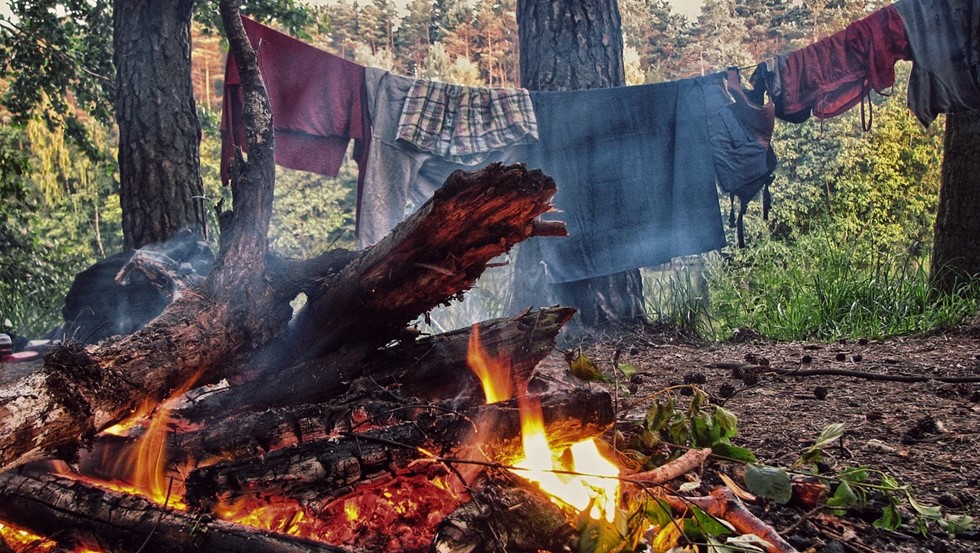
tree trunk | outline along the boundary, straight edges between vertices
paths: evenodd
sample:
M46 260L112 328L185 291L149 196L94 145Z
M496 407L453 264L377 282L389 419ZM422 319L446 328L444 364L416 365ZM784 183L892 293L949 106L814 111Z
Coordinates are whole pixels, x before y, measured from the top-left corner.
M530 90L555 91L625 86L621 21L617 0L518 0L517 17L519 28L521 85ZM518 311L532 305L537 306L559 304L576 308L579 312L577 324L593 327L612 322L644 320L644 307L639 269L586 280L561 284L549 283L544 275L541 254L533 240L520 246L515 263L515 287L511 310Z
M124 244L126 249L135 249L147 244L166 241L184 227L203 234L205 229L204 194L199 169L199 144L201 130L193 97L191 77L190 28L193 0L114 0L114 58L118 73L115 109L119 132L120 201L123 215Z
M976 189L980 181L980 155L980 111L947 115L942 172L942 180L935 224L935 232L930 275L933 289L942 293L952 293L961 285L980 274L980 216L980 192Z

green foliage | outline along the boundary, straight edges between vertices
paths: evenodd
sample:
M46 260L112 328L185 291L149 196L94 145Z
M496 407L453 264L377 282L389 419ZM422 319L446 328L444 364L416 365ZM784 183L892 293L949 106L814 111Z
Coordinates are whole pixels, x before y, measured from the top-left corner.
M9 86L0 97L0 102L13 116L13 122L22 125L36 115L38 106L46 107L40 112L51 129L58 127L86 154L93 157L100 155L100 147L86 131L85 118L90 116L107 125L112 122L112 105L115 92L115 72L112 56L112 23L111 0L75 1L41 0L12 0L8 2L12 15L9 19L0 15L0 79L9 79Z
M787 503L792 498L792 488L790 476L785 470L779 468L751 464L746 466L744 478L746 489L755 495L772 499L781 504Z
M706 264L711 256L685 258L659 271L641 269L646 313L651 320L672 325L702 336L711 336L714 332L715 319L710 302L710 292Z
M755 462L755 457L749 450L732 444L731 440L737 433L737 417L728 410L710 403L706 394L698 388L685 386L681 388L693 391L689 406L685 409L680 408L675 397L655 401L647 411L636 437L630 445L633 458L643 459L649 468L657 467L680 453L676 447L665 451L660 446L668 443L681 449L700 448L711 448L714 455L745 462Z
M877 337L906 334L959 324L977 313L980 288L975 284L963 287L950 297L932 294L925 259L870 249L867 243L858 239L843 239L828 231L817 231L796 241L792 246L773 240L758 243L754 248L736 252L730 259L713 267L711 275L712 306L723 333L739 327L753 328L772 338L791 340L808 339L833 339L851 336Z

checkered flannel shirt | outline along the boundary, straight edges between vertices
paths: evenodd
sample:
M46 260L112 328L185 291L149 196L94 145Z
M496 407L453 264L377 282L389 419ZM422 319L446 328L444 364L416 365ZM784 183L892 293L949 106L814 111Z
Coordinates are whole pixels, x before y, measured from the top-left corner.
M536 141L538 137L537 123L528 91L524 89L471 87L426 80L416 80L408 93L399 121L397 138L410 143L423 150L457 163L471 162L482 154L524 143Z

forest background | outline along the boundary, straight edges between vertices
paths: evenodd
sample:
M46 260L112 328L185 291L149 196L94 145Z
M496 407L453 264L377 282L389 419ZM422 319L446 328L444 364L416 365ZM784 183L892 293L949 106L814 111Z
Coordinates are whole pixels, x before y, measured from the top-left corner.
M956 324L977 314L976 287L970 282L951 297L931 294L927 274L940 178L943 120L923 129L904 104L909 66L901 61L893 93L873 98L874 125L870 132L863 131L859 109L830 120L791 124L777 121L773 144L780 162L772 189L773 208L767 221L761 219L761 205L754 201L745 221L749 248L732 249L644 271L644 293L651 319L675 324L710 338L725 338L736 328L751 327L770 337L788 339L896 335ZM123 249L115 151L116 131L97 114L86 113L80 98L46 98L26 121L11 116L4 106L15 98L4 81L0 81L0 290L0 326L34 338L61 322L60 308L74 275L94 262ZM307 6L307 17L265 22L321 48L365 65L382 67L406 75L476 86L519 86L516 0L412 0L401 10L391 0L337 1L324 6ZM757 62L813 43L886 4L856 0L706 0L696 20L680 14L665 0L621 0L627 82L637 84L682 79L737 66L748 76ZM271 242L275 251L306 259L330 247L354 247L355 166L348 162L337 179L279 169ZM216 229L213 206L226 195L218 176L219 125L226 42L200 21L194 25L192 58L195 95L202 123L201 162L212 228ZM463 305L435 316L433 324L440 330L503 314L510 297L510 273L504 268L486 274ZM90 140L71 141L70 122L56 115L50 102L77 102L77 118ZM719 195L719 211L728 217L729 199Z

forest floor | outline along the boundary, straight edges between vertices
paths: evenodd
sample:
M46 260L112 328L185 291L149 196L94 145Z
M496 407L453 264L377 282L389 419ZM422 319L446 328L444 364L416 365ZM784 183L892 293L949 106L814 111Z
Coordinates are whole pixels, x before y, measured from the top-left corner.
M964 327L922 335L873 340L826 342L781 342L768 340L750 331L737 333L727 342L710 344L678 334L675 329L651 328L589 335L578 346L608 374L618 350L620 363L635 366L639 372L629 380L630 393L618 399L622 417L640 417L653 402L651 395L669 386L694 382L738 417L738 432L732 443L751 449L761 463L788 468L831 422L845 424L845 436L826 451L824 461L830 471L859 466L885 471L910 489L917 502L941 507L944 513L971 516L980 523L980 384L890 381L869 375L907 375L937 377L980 377L980 323ZM801 551L836 553L906 552L963 553L980 551L980 537L975 529L952 537L933 524L927 537L921 536L907 520L898 531L878 530L869 524L881 514L882 502L873 502L862 511L852 510L837 518L826 511L811 512L763 501L749 507ZM802 371L835 373L842 369L864 373L868 378L830 374L807 374ZM554 366L566 363L558 352L544 363ZM702 480L714 480L707 473Z

